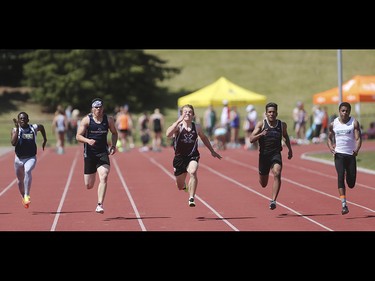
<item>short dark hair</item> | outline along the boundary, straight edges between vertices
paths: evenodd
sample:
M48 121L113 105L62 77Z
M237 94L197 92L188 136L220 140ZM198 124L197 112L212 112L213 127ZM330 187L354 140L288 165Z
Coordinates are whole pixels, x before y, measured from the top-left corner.
M24 115L28 120L29 118L29 117L27 113L23 111L19 113L17 117L19 119L21 115Z
M278 105L277 104L273 102L268 102L270 103L267 103L265 107L267 113L267 109L270 107L274 107L276 110L277 112L278 108Z
M350 110L348 111L351 111L351 107L350 103L346 102L342 102L341 104L340 102L339 109L340 111L341 107L345 106L346 107Z

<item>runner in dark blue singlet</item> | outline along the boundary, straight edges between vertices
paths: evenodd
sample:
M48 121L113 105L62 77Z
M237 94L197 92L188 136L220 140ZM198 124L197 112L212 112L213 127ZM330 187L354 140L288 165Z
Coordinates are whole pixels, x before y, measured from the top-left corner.
M99 176L98 195L98 203L95 212L103 214L105 210L103 206L107 187L107 181L110 170L110 164L109 155L113 155L116 151L116 146L118 135L113 117L104 114L103 101L97 98L92 101L92 112L83 118L78 129L76 137L76 140L84 144L84 181L87 189L91 189L94 187L97 171ZM108 144L107 140L108 130L112 133L111 140L111 146L108 150Z
M269 208L273 211L276 207L276 201L280 190L281 184L282 161L282 157L281 153L282 149L282 141L284 140L285 144L288 148L288 159L292 159L293 154L288 133L287 132L287 124L275 118L278 116L278 105L272 102L267 104L265 108L266 112L265 113L266 117L264 120L257 122L255 128L250 137L250 142L253 143L258 141L259 147L259 181L262 187L266 187L268 183L270 170L272 171L274 179L272 191L272 199L270 202Z
M20 112L17 119L13 118L14 126L16 126L12 129L11 136L11 143L15 148L15 155L14 166L17 178L19 190L22 197L22 203L25 208L29 208L31 201L30 196L30 192L32 181L32 170L36 167L37 157L37 132L40 131L43 138L42 148L44 151L47 141L46 133L43 124L29 124L29 115L25 112Z

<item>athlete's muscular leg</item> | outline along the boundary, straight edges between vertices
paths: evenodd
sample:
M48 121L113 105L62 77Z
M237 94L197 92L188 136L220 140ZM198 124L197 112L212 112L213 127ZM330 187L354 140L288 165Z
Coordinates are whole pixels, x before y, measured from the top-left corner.
M96 173L92 173L94 174L84 174L84 182L87 189L92 189L95 183L96 175Z
M353 188L355 186L356 180L357 169L356 164L356 160L355 156L351 156L347 161L348 161L346 168L346 182L349 188Z
M267 186L269 178L269 175L259 175L259 181L260 185L264 188Z
M190 197L194 197L196 192L196 190L198 183L197 171L198 169L198 162L193 160L194 161L190 161L189 166L188 164L187 170L189 174L190 178L189 179L188 188Z
M102 203L103 205L104 201L107 187L107 181L110 170L110 166L106 164L101 166L97 169L99 177L98 194L98 203Z
M177 176L176 177L176 183L177 187L179 190L183 190L185 185L185 181L186 179L187 173L182 173L184 174L181 174Z
M280 165L281 164L275 163L272 168L272 171L274 179L272 193L272 200L276 201L277 198L280 190L281 184L281 176L282 166Z

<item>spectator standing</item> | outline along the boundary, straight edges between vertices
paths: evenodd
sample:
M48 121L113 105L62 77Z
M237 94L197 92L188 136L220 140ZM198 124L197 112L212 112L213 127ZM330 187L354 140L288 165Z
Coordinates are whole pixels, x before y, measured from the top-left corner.
M52 124L52 131L54 135L55 133L56 139L56 150L57 154L63 154L65 151L65 138L68 126L68 120L65 114L65 112L61 106L58 106L53 119Z
M240 147L239 137L240 125L241 120L239 112L237 111L237 107L233 105L230 111L230 128L231 132L230 133L231 137L230 141L231 145L232 148L236 148Z
M153 133L152 146L152 150L157 152L161 152L162 150L162 134L164 126L164 117L159 108L155 108L153 113L151 114L150 118L150 122L152 127Z
M298 102L298 117L295 129L296 138L301 140L306 138L306 124L308 120L308 115L305 109L304 110L304 105L301 101L299 104Z
M121 107L120 106L120 110L116 116L115 120L116 127L118 131L119 141L121 142L117 146L120 152L127 151L127 144L129 141L129 147L130 149L134 148L134 141L132 135L132 130L133 124L131 116L129 112L129 106L125 105Z
M78 109L74 109L72 112L71 118L69 124L70 124L70 128L72 136L74 136L74 137L70 139L70 144L77 144L77 141L75 137L77 133L78 128L80 120L79 121L79 116L80 112Z
M324 106L323 109L323 113L324 111L322 122L322 126L320 134L321 136L323 133L326 138L328 131L329 117L328 110L327 106Z
M325 114L321 107L318 105L313 108L313 130L312 139L321 137L320 136L320 134L322 129L324 116Z
M230 142L231 129L230 126L230 109L227 100L223 100L223 107L221 113L220 119L220 123L221 127L225 128L227 133L226 140L227 143Z
M147 111L144 111L142 115L138 118L138 124L140 132L140 138L142 143L142 147L138 150L141 152L144 152L149 151L150 131L149 126L150 118L149 120L149 115Z
M217 119L216 112L211 104L206 110L204 114L204 125L206 133L210 140L213 140L214 129L216 125Z
M65 109L65 116L67 120L66 136L66 139L69 144L72 144L73 138L75 138L75 134L73 134L70 122L72 117L72 109L73 109L71 105L68 105Z
M251 143L250 138L251 135L254 129L257 122L258 117L257 116L257 112L254 106L249 104L246 108L246 117L244 120L243 127L245 138L245 144L244 148L247 150L253 149L257 149L257 144L258 142Z
M293 123L293 130L295 131L297 123L298 123L299 117L299 110L302 103L301 101L297 101L296 105L293 109L292 113Z
M375 122L371 122L368 129L367 130L366 134L368 139L375 139Z

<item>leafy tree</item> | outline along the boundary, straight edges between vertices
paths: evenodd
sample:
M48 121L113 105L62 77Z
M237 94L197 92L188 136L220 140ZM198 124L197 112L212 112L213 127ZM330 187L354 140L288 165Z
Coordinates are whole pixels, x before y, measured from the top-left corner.
M0 85L3 86L13 87L17 87L21 86L21 82L23 78L23 64L27 61L21 56L25 53L29 51L26 50L1 49L0 52Z
M111 111L118 105L128 104L133 112L138 112L144 110L150 110L156 107L163 107L170 102L171 93L165 88L158 87L157 83L180 73L180 68L168 67L164 66L166 62L153 55L146 54L141 50L34 50L26 53L22 56L27 62L24 66L24 85L32 88L31 98L44 106L46 111L53 112L59 104L63 106L71 105L75 108L85 111L89 110L91 100L96 97L100 97L106 102L106 110Z

